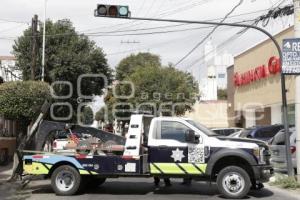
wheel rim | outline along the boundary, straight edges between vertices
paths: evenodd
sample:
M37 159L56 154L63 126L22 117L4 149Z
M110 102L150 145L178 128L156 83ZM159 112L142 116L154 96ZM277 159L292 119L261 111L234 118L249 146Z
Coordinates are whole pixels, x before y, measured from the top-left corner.
M63 172L59 172L56 177L56 185L58 189L65 192L71 190L74 186L75 180L75 176L71 173L70 172L62 171Z
M234 172L230 172L225 175L222 181L223 188L227 191L225 192L227 192L231 194L239 194L245 187L245 181L243 177L238 173Z

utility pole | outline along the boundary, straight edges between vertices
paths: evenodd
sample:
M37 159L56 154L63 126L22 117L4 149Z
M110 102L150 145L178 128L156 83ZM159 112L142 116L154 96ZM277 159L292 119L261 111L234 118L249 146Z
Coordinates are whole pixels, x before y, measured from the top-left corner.
M32 19L32 55L31 72L31 80L35 80L35 75L37 59L37 31L38 17L39 16L35 15L34 16Z
M298 76L300 75L296 76L295 85L295 121L296 135L297 133L296 140L296 146L297 166L297 179L299 183L300 181L300 76ZM294 0L294 37L296 38L300 38L300 0Z
M43 37L42 52L42 71L41 80L44 81L45 73L45 43L46 27L46 12L47 4L47 0L44 0L44 17L43 32Z

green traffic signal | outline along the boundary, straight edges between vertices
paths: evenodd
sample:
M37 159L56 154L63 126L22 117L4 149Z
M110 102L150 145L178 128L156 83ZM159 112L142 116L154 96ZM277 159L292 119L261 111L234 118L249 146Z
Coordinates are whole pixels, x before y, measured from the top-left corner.
M95 11L95 16L98 17L114 17L118 18L118 17L122 18L126 17L130 17L130 14L128 6L116 5L109 5L103 4L99 4L98 3L97 8Z
M128 6L119 6L119 16L123 16L128 17L129 15L129 10Z

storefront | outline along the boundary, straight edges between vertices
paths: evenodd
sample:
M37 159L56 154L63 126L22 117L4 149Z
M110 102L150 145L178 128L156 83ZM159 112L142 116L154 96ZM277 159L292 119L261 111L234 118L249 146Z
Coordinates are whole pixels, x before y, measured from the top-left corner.
M282 111L281 107L282 103L280 72L280 64L277 51L274 43L270 40L266 40L234 57L234 65L227 69L228 77L228 117L230 126L235 126L248 127L256 125L263 125L278 124L282 123ZM295 124L295 76L287 76L286 81L289 124ZM281 46L283 38L292 38L294 34L293 27L291 27L274 36Z

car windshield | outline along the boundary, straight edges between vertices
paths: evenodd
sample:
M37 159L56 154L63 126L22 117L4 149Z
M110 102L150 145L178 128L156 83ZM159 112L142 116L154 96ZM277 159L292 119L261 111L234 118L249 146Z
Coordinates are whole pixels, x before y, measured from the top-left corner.
M228 137L236 137L240 135L242 131L242 130L235 132L229 135Z
M240 135L241 138L247 138L250 133L253 129L246 129L242 131Z
M196 122L192 120L186 120L186 121L198 129L204 133L209 136L218 136L218 134L217 134L211 130L204 126L199 123Z

